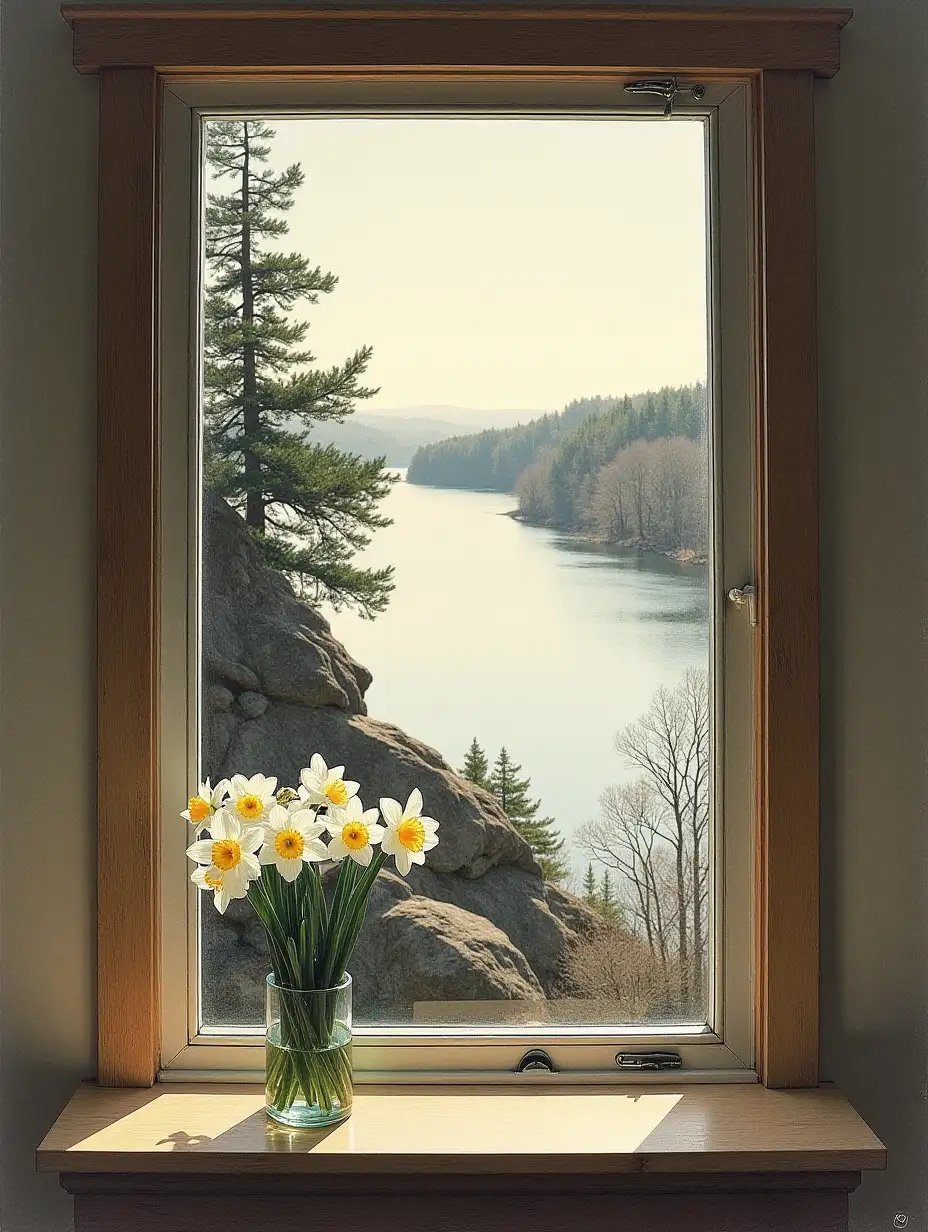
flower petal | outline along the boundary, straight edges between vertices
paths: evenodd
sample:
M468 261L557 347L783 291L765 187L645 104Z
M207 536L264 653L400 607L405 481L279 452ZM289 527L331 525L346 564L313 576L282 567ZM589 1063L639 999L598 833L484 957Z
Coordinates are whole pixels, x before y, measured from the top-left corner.
M289 823L290 815L287 809L280 805L274 805L268 812L265 824L271 829L277 831L286 828Z
M264 826L257 826L251 825L244 828L239 840L243 852L248 853L254 853L266 842L266 832Z
M357 850L350 850L348 853L353 860L361 866L365 868L369 866L373 857L373 850L369 843L363 847Z
M238 838L241 828L236 817L226 809L220 809L212 817L209 828L214 839Z
M291 883L297 879L302 869L303 863L302 858L283 858L276 862L277 871L286 882Z
M403 811L399 803L395 800L391 798L381 798L379 803L380 805L380 811L385 821L390 825L397 826L403 820Z
M214 905L220 914L224 914L231 899L231 896L224 884L214 894Z
M260 866L266 866L276 863L277 857L276 851L273 843L266 843L260 850L258 854L258 858Z
M230 792L230 783L228 779L222 779L211 790L209 798L215 808L220 808L225 797ZM209 783L209 779L207 779L207 786Z
M206 839L197 841L188 847L186 851L187 856L199 864L210 864L212 856L213 839Z
M423 799L420 790L414 787L408 798L404 812L404 817L409 818L418 817L422 811L423 805Z
M392 827L387 828L382 841L382 850L388 855L395 855L403 847L399 841L396 829Z
M372 845L380 842L384 836L385 832L385 828L379 825L370 825L367 827L368 831L369 841Z
M397 871L404 876L409 874L411 866L411 858L412 854L400 844L398 849L394 854Z
M240 774L236 774L231 779L230 784L233 794L236 798L245 794L249 794L249 780L244 776Z
M251 880L257 879L261 874L261 868L258 857L251 853L243 851L240 864L236 867L242 868L244 876Z
M336 835L329 844L327 850L328 858L337 862L341 860L349 854L349 850L342 840L340 835Z
M309 839L304 845L302 856L303 861L308 862L319 862L329 859L329 849L322 843L314 839Z

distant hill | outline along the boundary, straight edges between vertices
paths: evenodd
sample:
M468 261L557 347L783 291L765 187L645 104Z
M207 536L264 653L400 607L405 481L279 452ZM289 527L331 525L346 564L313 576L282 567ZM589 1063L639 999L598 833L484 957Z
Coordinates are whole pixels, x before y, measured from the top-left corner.
M521 425L505 429L495 429L430 443L419 448L409 464L408 482L444 487L515 492L520 475L543 456L551 461L558 481L557 499L566 506L555 511L554 524L570 526L575 516L575 499L584 485L623 448L638 438L648 440L679 435L695 439L706 429L706 392L704 384L674 388L668 387L621 398L596 396L575 400L558 413L550 413Z
M553 446L563 435L590 415L598 413L619 400L594 397L576 400L559 412L550 412L524 423L506 428L493 428L424 445L418 449L409 465L409 482L436 486L485 490L514 491L518 477L540 452Z
M420 446L473 432L474 427L490 424L504 429L540 413L529 411L484 411L448 406L425 406L387 410L357 411L342 424L321 423L314 426L311 439L321 444L334 444L340 449L366 458L385 457L387 466L406 467Z
M549 408L523 409L479 409L440 404L428 404L401 408L366 408L359 413L363 419L379 420L385 417L391 420L403 419L417 422L422 421L448 423L470 429L505 428L530 421L543 415Z

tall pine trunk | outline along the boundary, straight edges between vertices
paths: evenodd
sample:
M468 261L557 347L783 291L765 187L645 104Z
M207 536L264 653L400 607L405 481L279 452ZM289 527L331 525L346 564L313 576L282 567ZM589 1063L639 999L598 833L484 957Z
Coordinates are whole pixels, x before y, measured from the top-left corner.
M251 447L257 439L261 426L257 395L255 343L252 334L254 319L254 290L251 254L249 133L247 120L244 125L244 149L242 179L241 271L242 275L243 371L242 400L243 404L244 478L246 489L246 524L262 534L265 532L265 507L262 491L260 458Z

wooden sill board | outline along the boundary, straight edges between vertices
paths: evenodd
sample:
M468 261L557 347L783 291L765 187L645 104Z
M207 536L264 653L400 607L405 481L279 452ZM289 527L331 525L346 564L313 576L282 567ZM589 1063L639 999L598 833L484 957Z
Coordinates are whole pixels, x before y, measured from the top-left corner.
M846 1172L885 1168L886 1149L837 1089L773 1090L757 1085L698 1084L601 1088L477 1087L360 1087L351 1119L328 1131L295 1131L274 1125L265 1115L263 1087L239 1084L165 1084L146 1089L104 1088L88 1082L80 1087L37 1150L39 1171L77 1174L130 1173L348 1176L432 1174L465 1175L592 1175Z

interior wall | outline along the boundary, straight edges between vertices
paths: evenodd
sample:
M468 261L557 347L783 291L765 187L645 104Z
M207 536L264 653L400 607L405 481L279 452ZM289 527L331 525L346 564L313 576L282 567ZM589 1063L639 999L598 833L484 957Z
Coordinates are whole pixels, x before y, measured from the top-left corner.
M845 33L842 72L818 87L823 591L823 1064L891 1148L889 1171L866 1180L851 1202L854 1232L889 1228L900 1213L914 1230L928 1227L926 1076L928 1072L928 965L925 804L926 661L928 374L928 7L923 0L857 0L857 15ZM93 686L94 318L96 83L70 68L68 32L54 0L4 0L0 24L0 240L3 313L0 323L0 901L0 1223L6 1232L56 1232L70 1225L70 1205L54 1179L33 1174L33 1149L77 1083L94 1068L94 690Z

